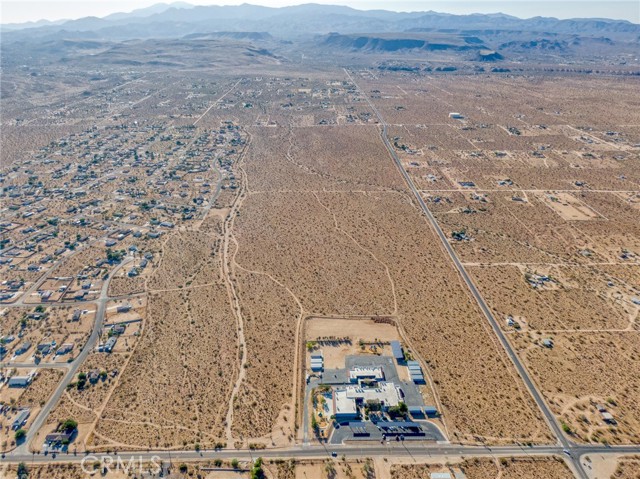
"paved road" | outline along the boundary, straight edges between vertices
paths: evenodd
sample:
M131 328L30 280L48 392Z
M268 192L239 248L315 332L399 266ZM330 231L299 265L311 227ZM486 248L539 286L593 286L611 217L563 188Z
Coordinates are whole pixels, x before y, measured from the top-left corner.
M307 447L310 443L310 410L309 410L311 390L319 385L321 382L318 378L314 377L309 379L309 383L305 385L304 401L303 406L303 445Z
M387 126L378 111L365 94L361 91L382 125L382 138L393 159L415 196L422 210L432 225L452 260L526 384L561 445L527 447L518 445L495 447L429 443L417 444L400 443L393 441L383 445L376 443L321 446L304 444L296 447L258 451L241 450L165 451L132 451L122 452L118 455L127 462L131 456L147 462L154 457L170 462L179 460L228 459L236 458L246 462L258 455L268 459L279 458L321 458L330 457L332 452L353 458L382 457L440 458L443 463L450 456L478 457L487 456L502 457L532 455L563 455L563 450L568 449L571 456L565 458L571 462L578 475L583 479L588 479L578 459L587 454L613 455L622 454L640 454L640 445L607 447L595 445L577 445L567 440L547 406L507 341L498 324L483 300L433 216L427 207L389 142L387 135ZM106 304L110 299L107 295L108 283L118 269L132 259L128 258L112 272L103 286L98 303L94 327L90 337L79 356L69 365L69 370L51 398L36 419L30 429L25 443L4 457L0 462L11 463L25 462L30 463L79 463L85 454L58 454L55 458L51 455L35 454L28 452L27 445L35 433L44 423L49 413L58 402L68 383L72 381L78 369L97 342L104 320ZM349 73L344 71L358 89L359 88Z
M213 102L211 104L200 117L197 118L193 124L195 127L199 121L215 106L221 101L230 93L231 93L242 80L242 78L241 78L230 88L226 91L217 99Z
M493 447L427 443L423 444L411 444L392 441L383 445L377 443L322 446L299 446L288 448L257 451L231 449L192 451L131 451L107 454L94 454L99 457L108 456L114 457L119 456L126 462L132 457L148 462L153 456L164 461L208 460L217 458L226 459L251 460L258 456L268 459L286 458L306 459L330 457L332 452L352 458L409 456L415 459L442 459L442 463L449 457L478 457L549 456L554 455L563 456L562 448L558 446L509 446ZM46 463L50 462L67 463L79 463L87 453L81 452L77 454L69 453L57 454L55 458L50 454L14 453L2 459L2 463ZM640 446L619 447L589 446L578 446L573 449L576 454L576 460L585 455L594 454L607 455L628 454L640 454Z
M21 306L34 307L39 304L33 304L25 303L25 301L29 299L33 293L37 291L46 280L51 277L52 273L54 272L57 265L55 265L49 270L44 272L40 278L30 287L26 290L23 293L15 302L5 304L12 307Z
M565 449L571 450L575 445L565 437L554 415L547 406L538 390L510 345L492 313L462 264L453 248L420 194L410 176L407 172L389 141L387 134L387 124L371 100L359 87L345 68L346 74L360 92L366 99L369 105L376 115L382 127L381 137L386 147L407 184L413 193L421 209L429 221L469 290L494 330L507 354L515 366L518 372L559 442ZM577 459L575 457L572 462L580 478L587 479L588 477Z
M33 285L23 292L23 293L16 301L3 304L9 307L35 307L40 303L24 303L30 298L32 294L39 290L43 283L54 276L53 274L58 267L69 257L66 257L63 261L59 261L53 265L50 269L44 271L40 277ZM77 254L78 252L82 251L101 240L97 239L83 245L79 248L77 248L73 254ZM74 304L73 302L64 302L65 305ZM46 303L49 304L57 304L55 303ZM84 301L85 305L88 302ZM83 302L81 301L77 303Z
M121 299L128 299L133 297L142 296L142 294L137 294L114 297L108 297L108 289L111 280L119 270L135 259L128 255L120 264L116 266L103 283L100 296L97 300L89 302L79 302L83 304L97 304L93 328L90 336L83 349L73 362L53 365L45 364L36 365L30 364L10 364L11 367L23 368L39 368L50 367L67 369L65 376L27 431L26 440L8 455L19 456L23 454L28 454L28 447L44 424L49 414L58 403L68 384L72 382L78 370L90 353L95 347L103 327L106 310L106 305L110 300ZM28 294L38 289L57 267L57 264L48 273L43 275L34 285L13 304L7 305L12 307L21 306ZM205 210L204 219L219 195L223 179L223 171L217 168L219 176L215 190ZM230 91L238 85L239 81L234 85ZM67 306L74 303L64 302Z
M1 367L12 368L39 369L66 369L69 367L69 363L44 363L42 362L37 364L33 363L21 363L7 362L5 363L1 363Z
M119 265L115 267L108 277L103 283L100 296L97 301L98 304L95 316L93 328L90 336L79 355L74 360L72 363L68 363L68 369L63 379L58 385L55 391L39 413L27 432L26 440L11 453L17 455L28 453L28 447L31 442L36 436L48 417L53 408L57 405L68 384L72 382L78 370L89 354L95 347L100 335L103 325L107 302L111 299L108 296L108 289L110 281L118 271L118 270L134 260L128 255Z
M369 421L360 422L354 421L356 426L364 428L369 434L369 436L363 437L355 437L349 425L343 424L339 429L335 429L328 442L329 447L340 444L350 443L355 444L359 443L374 442L380 443L383 437L383 432L377 428L376 424ZM416 421L421 425L424 432L424 436L411 436L407 434L406 439L407 443L414 443L418 441L447 442L443 434L435 424L425 421ZM396 442L396 436L389 434L389 442ZM383 425L385 423L378 423Z

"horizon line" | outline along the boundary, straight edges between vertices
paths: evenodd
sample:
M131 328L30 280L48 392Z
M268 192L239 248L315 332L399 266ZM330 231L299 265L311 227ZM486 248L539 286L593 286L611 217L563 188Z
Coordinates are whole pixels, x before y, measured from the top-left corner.
M369 8L350 5L343 3L339 0L335 3L302 2L283 5L262 5L258 3L244 2L240 4L220 4L216 3L198 4L178 0L171 2L160 1L146 5L142 5L129 10L117 10L110 13L60 18L56 19L42 18L35 20L0 22L0 27L35 25L43 23L63 24L72 21L94 18L103 20L113 15L128 15L140 10L144 10L161 5L166 5L168 10L172 8L181 9L216 7L225 8L236 8L246 6L277 10L294 7L309 5L316 5L322 7L344 7L361 12L368 12L379 11L393 13L418 14L422 13L426 14L433 13L456 16L487 15L501 15L522 20L528 20L536 18L552 19L557 21L574 20L599 20L617 22L624 22L634 25L640 25L640 15L637 23L626 18L617 18L598 16L581 16L562 18L552 15L544 15L524 16L516 15L502 11L473 11L465 13L457 13L434 9L424 10L383 8ZM14 3L24 4L35 2L10 1L4 2L4 9L8 5ZM629 0L622 0L615 3L627 3L636 5L636 2ZM54 3L77 3L73 1L57 1ZM566 3L578 3L577 0L570 0ZM541 2L555 4L552 0ZM456 1L450 4L469 2ZM508 3L502 0L494 3ZM147 16L155 16L155 12Z

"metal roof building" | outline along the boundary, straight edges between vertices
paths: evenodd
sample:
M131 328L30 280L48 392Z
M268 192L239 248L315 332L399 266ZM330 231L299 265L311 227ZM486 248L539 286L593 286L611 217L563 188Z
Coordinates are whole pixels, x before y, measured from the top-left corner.
M411 361L407 361L407 366L409 370L416 370L421 371L421 368L418 361L413 360Z
M27 387L31 382L33 377L29 376L14 376L10 378L9 377L8 386L9 388L15 387L19 388L23 387Z
M401 346L399 341L395 340L391 340L390 343L391 348L393 357L398 361L400 361L404 359L404 354Z
M420 384L424 384L426 382L421 368L418 361L408 361L407 364L409 371L411 379L414 383Z
M323 358L322 354L312 354L311 357L311 370L315 372L316 371L323 371Z
M414 418L424 418L425 415L423 410L421 406L409 406L408 409L409 414Z
M436 407L434 406L424 406L424 412L428 417L432 417L437 416L438 412Z
M20 411L18 415L12 424L12 428L15 430L20 429L24 424L28 418L30 414L30 410L29 409L25 409L21 411Z

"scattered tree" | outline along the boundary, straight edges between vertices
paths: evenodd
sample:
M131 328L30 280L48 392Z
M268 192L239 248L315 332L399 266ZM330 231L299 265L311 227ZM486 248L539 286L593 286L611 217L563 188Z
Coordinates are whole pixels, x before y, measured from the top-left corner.
M18 464L17 473L18 478L22 479L26 479L29 475L29 471L25 463L22 462Z

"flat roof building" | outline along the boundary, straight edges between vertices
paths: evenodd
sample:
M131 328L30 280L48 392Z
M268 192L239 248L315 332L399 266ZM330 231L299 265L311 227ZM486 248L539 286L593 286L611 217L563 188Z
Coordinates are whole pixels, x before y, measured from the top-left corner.
M399 389L395 384L383 382L379 384L377 388L366 388L355 386L346 386L342 388L334 389L332 405L333 407L333 413L338 421L357 418L358 416L358 407L368 403L379 403L383 410L396 406L402 401Z
M355 367L349 371L349 378L351 383L358 383L363 380L372 380L381 381L385 378L383 369L380 367Z
M404 355L400 342L396 340L394 340L390 342L393 357L398 361L400 361L404 360Z
M415 419L418 418L424 418L425 414L421 406L409 406L408 409L409 414Z
M346 388L341 390L335 390L333 393L332 403L333 409L333 414L338 421L358 418L358 409L355 400L349 397Z

